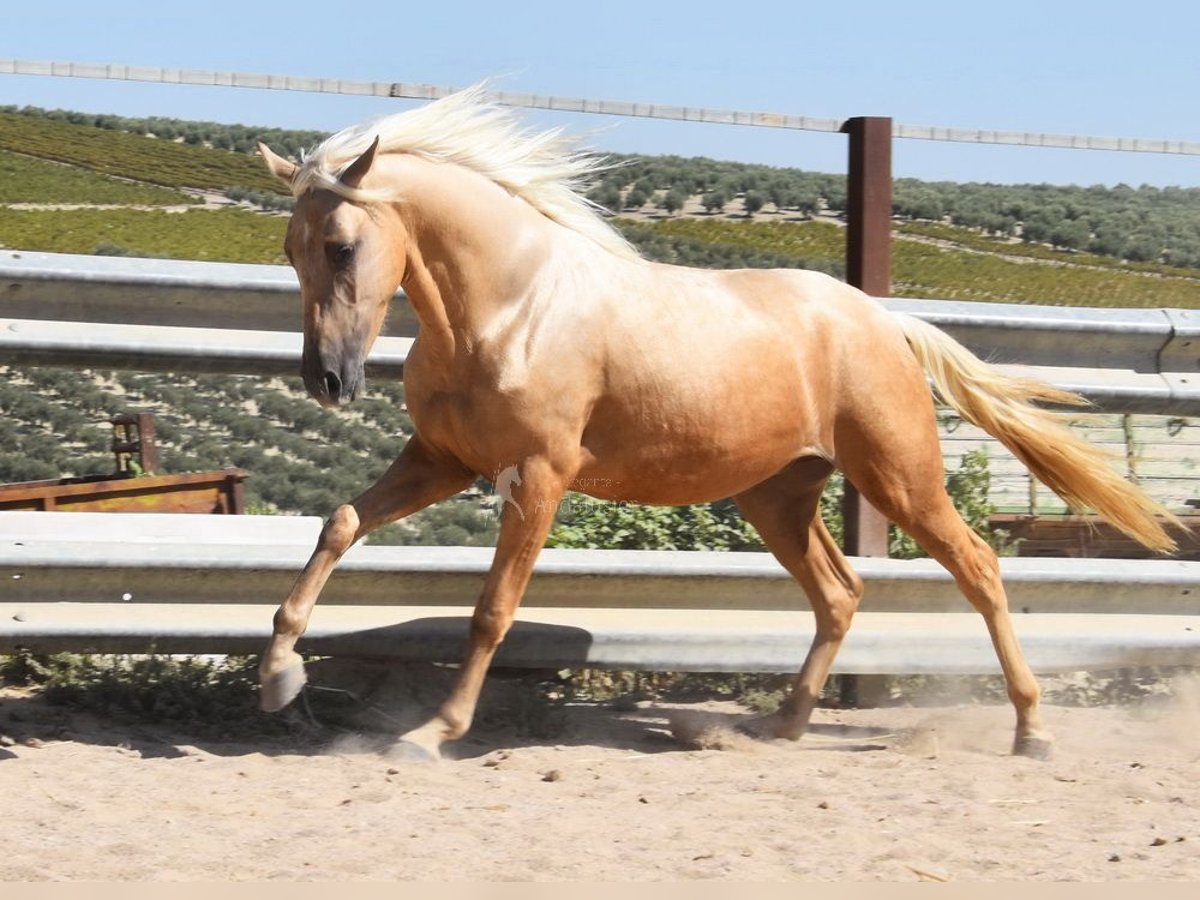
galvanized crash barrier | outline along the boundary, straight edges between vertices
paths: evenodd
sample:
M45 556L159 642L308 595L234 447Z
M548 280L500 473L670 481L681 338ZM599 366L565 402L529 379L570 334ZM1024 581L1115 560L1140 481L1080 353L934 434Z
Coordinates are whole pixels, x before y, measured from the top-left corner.
M0 254L0 357L10 363L293 376L298 370L301 349L298 284L290 268L279 266L95 257L4 250ZM987 360L1084 394L1102 411L1200 416L1200 313L1191 310L1087 309L1005 304L886 299L887 307L914 314L943 328ZM418 324L402 293L395 299L385 329L368 362L368 372L400 376Z
M316 518L0 512L0 654L22 647L34 651L258 653L270 634L272 615L310 553L321 524ZM534 668L569 666L696 671L786 672L796 670L813 636L812 616L796 584L769 554L697 552L544 550L522 608L496 664ZM1034 669L1041 672L1200 665L1200 562L1016 558L1002 561L1018 633ZM421 661L456 661L461 651L471 610L492 559L488 549L360 546L350 550L326 587L301 648L315 653ZM968 606L945 571L929 560L858 559L853 562L867 584L864 600L835 671L864 674L915 673L991 673L998 670L984 623Z

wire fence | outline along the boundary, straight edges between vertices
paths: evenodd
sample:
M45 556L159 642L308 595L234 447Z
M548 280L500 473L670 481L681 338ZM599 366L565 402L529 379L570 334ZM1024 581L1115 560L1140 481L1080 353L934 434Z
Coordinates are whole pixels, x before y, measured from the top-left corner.
M64 77L306 92L426 100L437 99L454 92L457 88L410 82L384 82L110 64L0 59L0 74ZM518 92L492 91L494 102L509 106L566 112L824 132L840 132L844 120L767 112L720 109L643 102L576 98ZM1200 142L1151 138L1093 136L940 126L893 124L893 136L898 139L1200 156Z

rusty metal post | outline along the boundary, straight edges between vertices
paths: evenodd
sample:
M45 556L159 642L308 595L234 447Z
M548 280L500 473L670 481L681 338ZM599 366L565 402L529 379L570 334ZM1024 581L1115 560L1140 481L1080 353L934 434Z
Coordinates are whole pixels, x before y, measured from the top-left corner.
M849 136L849 157L847 195L848 238L847 243L847 281L874 297L890 296L890 230L892 210L891 148L892 140L892 119L885 117L860 117L847 120L841 130Z
M892 177L891 173L892 119L885 117L857 117L846 120L841 130L849 136L849 156L847 198L847 281L873 297L890 296L890 229L892 209ZM848 556L883 557L888 555L888 521L847 482L842 505L844 534L842 547ZM838 688L842 706L873 705L871 695L877 695L884 687L879 678L845 675L839 681Z
M846 120L841 130L849 136L849 171L847 195L847 281L875 298L890 296L890 229L892 206L891 158L892 120L886 117L858 117ZM847 484L843 504L845 553L855 556L884 557L888 552L888 528L886 519L866 502L851 485Z
M156 445L155 418L153 413L116 414L110 421L113 426L112 450L116 460L117 474L130 474L134 471L130 464L135 457L142 474L156 473L159 469L158 450Z

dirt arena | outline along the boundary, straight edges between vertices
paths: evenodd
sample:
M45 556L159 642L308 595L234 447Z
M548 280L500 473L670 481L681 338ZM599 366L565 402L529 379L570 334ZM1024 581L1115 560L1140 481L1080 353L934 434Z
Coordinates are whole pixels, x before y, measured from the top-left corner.
M1173 695L1128 707L1046 707L1046 717L1059 742L1054 759L1042 762L1008 756L1012 712L1002 705L896 706L865 710L818 710L813 733L797 744L752 742L723 727L738 710L730 704L569 704L556 710L552 739L523 738L500 718L488 719L442 763L401 763L381 757L379 731L253 741L201 740L185 731L68 711L23 688L0 690L0 793L5 813L0 829L0 880L373 880L522 881L734 879L771 881L1200 880L1200 690L1194 680L1176 685ZM701 749L682 747L667 726L672 714L700 733Z

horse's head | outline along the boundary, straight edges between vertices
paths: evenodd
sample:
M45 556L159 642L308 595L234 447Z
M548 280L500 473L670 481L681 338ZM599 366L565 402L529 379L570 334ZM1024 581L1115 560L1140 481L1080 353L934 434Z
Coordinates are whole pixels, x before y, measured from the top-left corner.
M299 279L303 308L304 343L301 371L307 391L325 407L348 403L364 384L364 361L383 325L389 301L403 278L403 254L395 245L394 216L386 205L364 201L362 185L374 166L378 139L329 184L297 182L301 167L276 155L264 143L258 146L269 169L298 195L285 240L285 251Z

